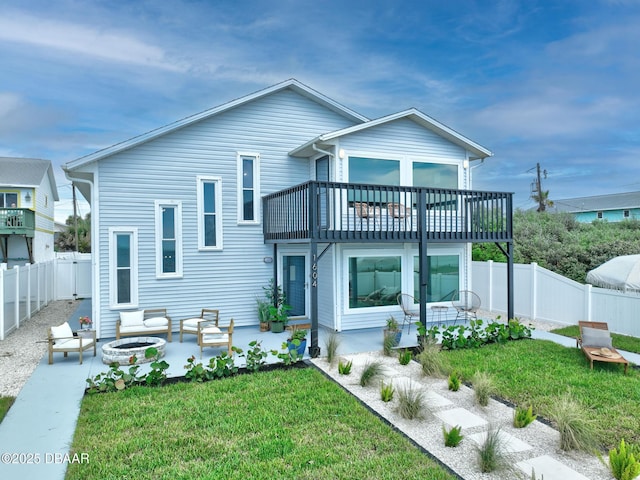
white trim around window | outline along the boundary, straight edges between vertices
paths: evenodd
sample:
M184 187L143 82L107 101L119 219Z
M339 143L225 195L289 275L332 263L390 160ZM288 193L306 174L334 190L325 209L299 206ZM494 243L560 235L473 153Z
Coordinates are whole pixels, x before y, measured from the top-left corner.
M182 202L173 200L155 200L155 237L156 259L156 278L180 278L183 276L182 261L183 254L182 243Z
M259 153L251 152L237 152L237 190L238 212L238 224L246 224L255 225L260 223L260 157Z
M109 227L109 288L110 308L136 308L138 304L138 229L134 227Z
M222 178L217 176L197 176L197 214L198 236L198 249L202 251L218 251L223 249L222 194Z

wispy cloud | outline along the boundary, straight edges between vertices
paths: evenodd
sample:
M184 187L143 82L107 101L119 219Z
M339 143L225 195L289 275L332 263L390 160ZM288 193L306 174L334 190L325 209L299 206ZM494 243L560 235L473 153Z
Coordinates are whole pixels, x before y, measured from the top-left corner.
M48 19L41 16L26 15L18 12L8 13L4 11L0 18L0 40L28 45L30 47L56 51L67 55L71 62L77 54L98 60L157 68L165 70L178 71L184 70L184 66L175 63L162 48L148 43L137 37L131 32L104 28L93 28L88 25Z

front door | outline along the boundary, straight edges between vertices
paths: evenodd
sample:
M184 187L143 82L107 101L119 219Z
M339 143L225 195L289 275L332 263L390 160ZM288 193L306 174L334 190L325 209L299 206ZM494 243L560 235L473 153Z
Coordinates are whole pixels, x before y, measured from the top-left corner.
M307 313L306 304L307 306L306 296L307 279L306 270L306 259L305 255L283 255L282 260L282 280L281 284L285 295L286 302L291 308L289 315L291 317L306 317Z

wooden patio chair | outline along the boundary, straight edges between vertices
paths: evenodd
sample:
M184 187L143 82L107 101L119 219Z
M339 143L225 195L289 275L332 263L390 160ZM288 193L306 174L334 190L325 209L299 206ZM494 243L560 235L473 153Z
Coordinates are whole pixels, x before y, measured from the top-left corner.
M200 322L213 322L217 327L219 318L219 310L213 309L203 308L199 317L188 318L180 320L180 344L183 340L183 334L191 334L198 335Z
M629 363L612 345L610 333L606 322L600 322L578 321L580 334L576 339L576 344L583 352L590 362L590 368L593 369L594 361L609 363L618 363L624 365L624 372L626 375Z
M409 333L414 319L419 319L420 315L420 312L413 309L416 302L414 297L408 294L401 294L403 293L397 295L397 302L403 312L404 316L402 330L407 323L408 327L407 333Z
M50 327L48 333L48 363L53 365L53 352L62 352L66 358L69 352L75 353L79 353L79 363L83 364L83 351L93 348L93 356L96 357L96 342L95 331L91 332L91 338L80 336L75 336L67 321L59 326Z
M228 355L232 357L232 339L234 324L234 320L231 318L229 326L219 326L217 322L210 321L206 321L198 323L198 341L200 348L200 356L202 359L202 352L204 347L213 347L226 346L228 350Z
M481 300L479 296L472 291L466 290L455 292L452 297L452 305L456 310L456 317L454 324L461 316L465 321L470 318L473 318L477 320L477 312L481 305Z

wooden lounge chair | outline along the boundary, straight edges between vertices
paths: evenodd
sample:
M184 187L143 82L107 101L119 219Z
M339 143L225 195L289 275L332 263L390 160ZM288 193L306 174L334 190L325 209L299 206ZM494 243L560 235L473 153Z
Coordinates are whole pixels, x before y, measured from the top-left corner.
M624 365L624 372L626 375L629 363L616 349L612 347L610 334L608 330L608 326L606 322L597 322L579 321L580 336L576 340L577 347L581 348L586 357L590 362L590 367L592 370L594 361L609 363L618 363Z
M219 314L219 310L215 309L203 308L199 317L196 317L180 320L180 343L182 343L184 334L190 334L199 335L199 325L203 322L213 322L213 326L218 326Z
M200 348L200 356L202 359L202 352L204 347L228 347L228 356L232 356L232 339L234 324L234 320L231 318L229 326L219 326L217 322L209 321L200 322L197 327L198 331L198 341Z
M91 338L81 336L74 333L68 323L68 321L59 326L54 326L49 328L48 337L48 363L53 365L53 352L62 352L66 358L69 352L79 353L79 363L83 364L83 351L93 349L93 356L96 356L96 344L95 331L91 331Z

